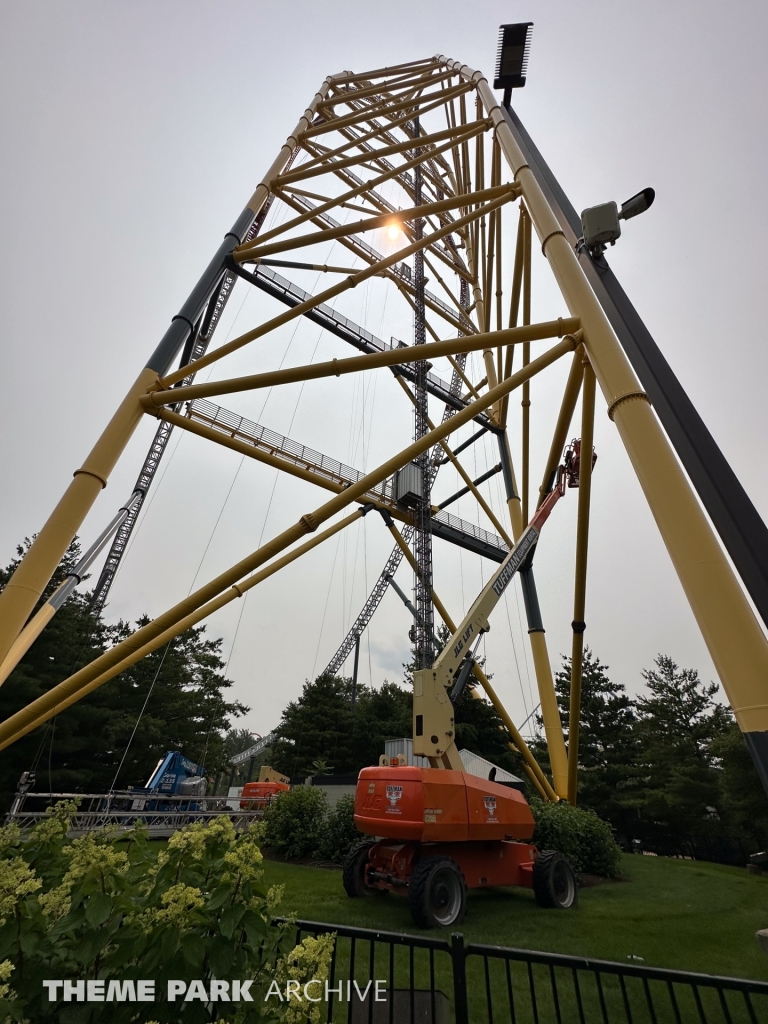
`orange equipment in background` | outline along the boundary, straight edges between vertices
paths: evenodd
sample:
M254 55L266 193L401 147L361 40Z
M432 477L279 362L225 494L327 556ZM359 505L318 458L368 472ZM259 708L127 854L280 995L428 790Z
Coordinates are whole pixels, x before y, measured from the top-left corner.
M264 810L266 806L281 793L290 790L290 780L268 766L262 766L257 782L245 783L241 794L240 805L240 810Z

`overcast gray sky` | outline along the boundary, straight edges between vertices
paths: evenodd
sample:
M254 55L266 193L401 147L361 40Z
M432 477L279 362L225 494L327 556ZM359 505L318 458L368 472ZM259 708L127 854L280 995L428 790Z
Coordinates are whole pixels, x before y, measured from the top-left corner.
M763 515L768 515L764 446L768 425L764 391L768 358L760 309L766 286L767 78L764 49L768 20L766 4L582 2L504 4L493 2L286 3L206 2L50 2L0 3L0 93L3 151L0 210L2 406L0 560L7 563L18 540L37 531L326 74L445 54L492 75L498 24L527 19L535 23L527 87L515 94L516 108L577 209L653 186L658 196L652 211L628 224L609 261ZM110 600L109 618L155 615L323 500L323 492L239 460L188 437L175 437ZM236 695L252 707L246 724L261 733L276 725L283 706L330 657L374 581L391 546L380 522L351 531L211 620L210 630L221 637ZM587 640L632 691L659 650L713 678L714 671L613 427L599 407ZM334 457L369 469L392 450L391 436L407 440L409 418L385 375L369 383L298 389L245 405L221 402ZM570 648L573 499L536 561L552 660ZM530 669L515 595L497 614L486 643L490 669L518 721L531 709ZM406 612L389 594L363 643L362 680L397 678L408 655ZM82 530L88 543L129 494L155 425L143 424ZM467 608L490 568L451 550L436 569L447 603ZM341 344L303 325L249 366L276 366L292 344L288 363L346 354ZM564 312L540 256L534 264L534 315L543 319ZM219 331L244 330L258 322L259 303L237 291ZM385 313L366 308L364 295L343 311L377 332ZM409 318L389 309L386 328L409 341ZM495 461L493 450L477 448L478 471Z

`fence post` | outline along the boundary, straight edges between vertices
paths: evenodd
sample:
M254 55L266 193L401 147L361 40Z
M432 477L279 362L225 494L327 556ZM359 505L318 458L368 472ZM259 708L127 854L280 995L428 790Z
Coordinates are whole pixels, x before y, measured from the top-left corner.
M466 957L463 934L454 932L451 936L450 950L451 954L454 992L454 1006L455 1024L469 1024L466 967Z

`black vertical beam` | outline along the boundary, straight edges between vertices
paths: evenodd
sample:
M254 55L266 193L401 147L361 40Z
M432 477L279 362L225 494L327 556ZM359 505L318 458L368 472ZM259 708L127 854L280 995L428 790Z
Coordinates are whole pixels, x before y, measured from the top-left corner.
M542 620L535 581L530 560L526 560L525 566L521 568L519 572L525 607L529 634L535 632L545 632ZM515 493L514 482L507 444L506 432L497 434L497 439L507 500L520 497Z
M468 988L466 972L466 950L463 933L452 933L450 940L450 951L452 966L454 997L454 1012L455 1024L469 1024L468 993Z
M414 575L415 604L417 615L414 625L415 637L414 661L416 670L431 667L434 656L432 637L434 632L434 612L432 598L432 562L431 463L429 451L425 451L416 459L421 483L421 493L414 510L414 554L418 570ZM425 323L424 253L420 250L414 254L414 345L422 345L426 342ZM427 363L423 360L416 363L414 426L414 439L418 440L429 432L428 416ZM414 204L417 208L422 203L422 178L421 163L414 167ZM415 240L421 239L424 225L423 218L417 218L414 223ZM419 118L413 120L414 136L417 140L420 133ZM420 149L416 148L415 155L419 155Z
M667 361L603 256L595 260L587 251L578 251L578 258L591 286L653 406L687 474L764 622L768 626L768 529ZM502 112L525 158L551 206L567 239L575 246L581 234L580 218L515 113L509 106L502 106Z
M652 404L661 423L748 593L764 623L768 626L768 529L647 328L602 255L595 259L582 247L576 250L583 270L615 333ZM503 103L502 113L530 168L547 199L566 238L575 248L581 235L581 220L509 103ZM764 788L768 791L768 731L743 733Z
M351 703L353 707L355 706L357 693L358 672L359 662L360 642L361 636L358 632L355 639L353 673L352 682Z
M133 531L173 429L173 423L160 422L134 489L141 492L141 496L116 534L93 592L91 611L98 615L103 609ZM180 367L195 361L205 354L221 315L232 293L236 279L231 269L227 269L227 261L231 255L224 258L224 271L210 295L207 307L189 331L180 360ZM254 239L261 228L275 196L269 194L259 212L244 229L243 240ZM249 211L245 210L232 231L224 238L228 251L236 242L235 228L244 228ZM172 321L171 330L177 331L190 321L181 315ZM176 386L192 383L195 375L193 371ZM290 166L298 152L297 146L287 166ZM207 273L209 282L216 279L216 274Z

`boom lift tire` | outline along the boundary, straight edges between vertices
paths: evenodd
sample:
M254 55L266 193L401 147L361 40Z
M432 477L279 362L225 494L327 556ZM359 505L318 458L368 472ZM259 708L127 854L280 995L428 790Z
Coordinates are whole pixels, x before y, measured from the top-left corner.
M533 869L533 887L536 900L539 905L546 908L561 909L569 909L576 906L578 901L578 883L571 864L561 852L550 850L545 850L540 852Z
M342 873L343 886L348 896L352 898L375 896L381 891L365 883L365 868L368 861L368 854L371 848L376 845L374 841L364 840L352 846L344 859Z
M414 922L421 928L451 927L460 923L465 915L467 890L463 873L455 862L447 857L429 856L423 858L415 867L409 883L408 896L409 906Z

